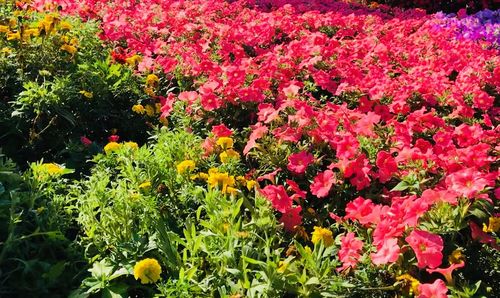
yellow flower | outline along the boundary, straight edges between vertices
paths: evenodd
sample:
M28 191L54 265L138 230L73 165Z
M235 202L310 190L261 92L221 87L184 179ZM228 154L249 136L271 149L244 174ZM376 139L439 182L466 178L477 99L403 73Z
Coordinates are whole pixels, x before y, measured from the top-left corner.
M230 159L232 159L239 160L240 156L240 154L234 150L232 149L228 149L220 154L219 156L222 163L226 163L230 161Z
M212 172L211 174L209 169L209 176L207 180L207 181L209 188L213 189L214 188L218 188L221 192L225 193L229 193L228 188L229 187L233 187L235 183L235 181L234 176L229 176L228 173ZM230 191L232 189L230 188L229 188Z
M134 269L134 277L136 280L140 279L142 284L155 283L160 279L160 275L162 271L160 265L156 259L147 258L147 259L142 260L135 264Z
M233 143L234 145L233 139L228 137L222 137L217 140L216 144L223 148L225 150L231 148L233 148Z
M42 165L43 169L50 175L58 175L63 173L64 171L64 167L54 163L45 163L43 164Z
M138 149L138 144L136 142L128 141L130 142L125 142L124 145L129 148L132 149Z
M179 174L182 174L187 171L192 171L194 170L196 165L194 161L192 160L185 160L183 161L177 165L177 170Z
M139 185L139 189L147 189L151 188L151 184L152 185L150 181L145 181L147 182L144 182Z
M1 25L0 26L0 33L8 33L10 31L9 26Z
M60 49L69 53L72 55L73 55L77 52L77 48L74 46L67 44L63 44L65 45L62 45Z
M150 116L150 117L155 115L155 110L153 106L151 105L146 105L145 107L145 111L148 116Z
M68 30L72 29L72 25L66 21L61 21L59 24L60 29L67 30Z
M120 144L116 142L109 142L104 148L104 150L106 154L110 154L112 152L119 150L121 148L121 144Z
M289 263L284 261L279 261L277 271L279 273L283 273L285 272L287 268Z
M332 245L334 241L333 240L332 233L330 230L320 227L315 226L312 235L311 241L315 244L319 243L322 239L325 247L328 247Z
M489 220L488 226L485 225L487 224L483 224L483 231L488 233L489 232L497 232L500 228L500 217L490 217Z
M89 99L93 98L93 93L89 91L83 90L79 91L79 93L83 95L85 98Z
M226 189L226 192L231 195L235 196L238 192L238 189L237 189L233 187L228 186Z
M146 85L149 86L156 86L157 83L158 85L159 79L155 74L149 74L146 78Z
M246 186L249 191L251 191L257 184L258 183L254 180L249 180L246 182Z
M133 105L132 110L134 112L139 114L143 114L145 113L145 109L143 105L139 104L135 105Z
M461 249L457 249L453 251L448 258L449 263L452 264L458 264L464 261L465 258L463 254Z
M30 28L32 29L27 29L23 31L23 40L26 41L30 40L30 39L32 36L35 37L39 36L39 30L35 28Z
M9 41L16 40L20 40L21 38L20 32L18 31L16 32L11 32L7 33L7 40Z
M142 61L142 57L136 54L137 55L134 55L125 59L125 62L131 66L135 66L136 65L140 62Z
M418 287L420 283L418 280L409 274L404 274L395 278L397 279L395 280L402 281L400 280L404 281L405 287L410 287L411 290L415 295L418 291Z

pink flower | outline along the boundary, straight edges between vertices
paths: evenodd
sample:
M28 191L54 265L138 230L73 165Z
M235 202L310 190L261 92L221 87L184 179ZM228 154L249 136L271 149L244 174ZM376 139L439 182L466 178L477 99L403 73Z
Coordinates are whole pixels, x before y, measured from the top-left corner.
M268 130L267 126L262 125L260 122L253 126L252 127L253 130L249 137L248 141L243 151L244 155L248 154L249 151L256 146L256 140L261 138L263 136L268 132Z
M341 238L341 248L338 253L340 261L343 263L341 267L336 270L341 271L350 267L354 269L356 266L361 256L360 253L363 247L363 242L360 240L355 238L355 233L350 232Z
M418 263L417 266L420 268L426 268L424 267L435 268L441 264L443 255L442 254L443 245L443 241L441 237L437 235L424 231L417 230L413 230L408 237L404 238L409 244L414 251L416 255Z
M465 262L461 261L463 262L451 264L448 268L427 269L425 270L430 273L432 273L431 274L436 272L442 274L445 278L448 284L451 284L453 280L452 273L455 269L461 268L465 266Z
M396 262L399 256L400 252L400 248L398 245L398 240L395 238L389 238L384 241L381 247L379 247L376 253L369 254L374 265L381 265Z
M314 179L313 183L310 185L311 193L319 198L323 198L327 196L332 186L335 182L336 181L334 172L330 170L326 170L326 171L319 173Z
M287 212L283 213L279 221L284 224L285 231L286 230L290 232L293 232L295 227L301 225L302 223L302 217L300 214L302 210L302 206L296 206L296 207L289 209Z
M420 284L418 287L418 291L419 293L418 298L448 298L447 294L448 290L445 284L441 279L437 279L431 284Z
M445 181L448 188L468 198L473 198L477 193L482 191L485 187L493 184L492 179L487 179L485 175L481 172L473 168L468 168L453 173L447 176Z
M361 197L359 197L354 200L348 203L345 209L346 214L344 218L349 219L358 220L361 224L366 225L372 223L374 219L373 212L375 205L370 199L366 200ZM375 214L375 217L380 217L380 214Z
M285 188L281 185L277 186L273 185L269 185L260 190L261 194L269 200L272 204L273 208L282 213L286 213L290 208L291 210L293 200L287 195Z
M306 170L308 166L308 165L312 163L314 159L313 155L305 151L300 151L302 152L292 154L288 157L288 161L289 161L287 168L292 172L296 174L303 174Z

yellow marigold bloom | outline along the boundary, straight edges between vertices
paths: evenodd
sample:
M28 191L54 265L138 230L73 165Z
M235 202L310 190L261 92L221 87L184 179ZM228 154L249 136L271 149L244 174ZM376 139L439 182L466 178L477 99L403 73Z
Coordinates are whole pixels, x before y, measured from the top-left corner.
M9 26L1 25L0 26L0 33L8 33L10 31Z
M74 46L67 44L63 44L65 45L62 45L60 49L69 53L72 55L73 55L77 52L77 48Z
M104 148L104 150L106 154L110 154L112 152L119 150L121 148L121 144L120 144L116 142L109 142Z
M216 142L216 144L223 148L224 150L228 149L233 148L233 143L234 145L233 139L229 137L220 137Z
M200 179L207 180L209 176L207 173L200 173L198 174Z
M246 186L249 191L253 190L254 188L257 184L258 183L254 180L249 180L246 182Z
M312 235L311 241L315 244L319 243L322 239L325 247L328 247L332 245L334 241L332 236L332 232L328 229L316 226L315 225Z
M152 185L150 181L145 181L147 182L144 182L139 185L139 189L147 189L151 188Z
M240 154L234 150L232 149L228 149L220 154L219 156L222 163L226 163L230 161L230 159L234 159L239 160L240 156Z
M236 236L239 238L248 238L250 234L248 233L250 232L244 231L240 231L236 233Z
M134 112L140 114L144 114L146 111L143 105L139 104L135 105L133 105L132 110Z
M227 173L222 173L216 172L214 173L209 173L209 177L208 177L207 181L209 188L213 189L214 188L218 188L221 192L226 193L228 192L228 187L230 187L234 186L235 182L234 176L229 176L229 174Z
M45 163L43 164L42 165L43 169L50 175L58 175L63 173L64 171L64 167L54 163Z
M156 259L149 258L142 260L135 264L134 269L134 277L136 280L140 279L142 284L155 283L160 279L160 275L162 271L160 265Z
M155 85L159 83L159 78L154 74L149 74L146 78L146 85L149 86L157 86Z
M409 274L404 274L395 278L398 281L404 281L406 287L408 285L413 293L417 293L418 291L418 287L420 284L420 282L415 278Z
M126 142L123 144L127 147L131 149L138 149L139 146L138 145L136 142L128 141L130 142Z
M34 37L39 36L39 30L35 28L36 29L27 29L23 31L23 35L22 37L23 41L27 41L31 39L32 35Z
M246 181L245 177L240 175L241 176L237 176L235 177L236 181L238 181L240 183L245 184L246 182Z
M72 25L69 22L65 21L61 21L59 24L60 29L64 30L68 30L72 29Z
M19 31L15 32L11 32L7 33L7 39L8 41L17 40L21 40L21 35Z
M497 232L500 228L500 217L490 217L489 220L488 226L485 224L483 224L483 231L488 233L489 232Z
M182 174L187 171L192 171L195 169L196 165L194 161L192 160L185 160L183 161L177 165L177 170L179 174Z
M238 189L237 189L233 187L228 186L226 189L226 192L231 195L235 196L238 192Z
M148 116L150 116L150 117L155 115L155 110L153 106L151 105L146 105L145 107L145 111Z
M140 62L142 61L142 57L136 54L132 56L125 59L125 62L131 66L135 66L136 65Z
M465 257L462 253L462 251L461 249L457 249L453 251L448 258L448 260L450 264L458 264L464 261Z
M93 93L89 91L83 90L79 91L79 93L83 95L85 98L89 99L93 98Z

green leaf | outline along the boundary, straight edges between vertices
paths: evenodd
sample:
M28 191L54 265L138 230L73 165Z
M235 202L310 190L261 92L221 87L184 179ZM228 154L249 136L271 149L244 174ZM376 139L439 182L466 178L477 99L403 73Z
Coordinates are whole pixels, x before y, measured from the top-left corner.
M318 278L317 277L313 277L309 279L305 284L305 285L309 285L320 284L320 282Z
M392 189L389 191L403 191L409 188L409 186L407 182L406 181L402 181L400 182Z
M246 256L242 256L243 259L247 262L251 264L265 266L266 264L266 263Z

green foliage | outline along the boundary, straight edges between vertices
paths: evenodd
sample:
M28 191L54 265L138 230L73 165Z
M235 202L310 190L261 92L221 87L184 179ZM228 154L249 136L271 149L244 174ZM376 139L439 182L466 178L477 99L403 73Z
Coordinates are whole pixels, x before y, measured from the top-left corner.
M0 296L23 295L33 297L45 296L50 292L52 297L64 297L74 287L79 283L78 274L83 263L78 263L81 259L81 252L74 242L75 238L75 226L73 220L73 208L65 201L64 192L64 187L67 180L60 176L72 172L56 165L58 172L48 172L46 164L31 164L31 170L21 176L12 162L0 154L0 269Z

